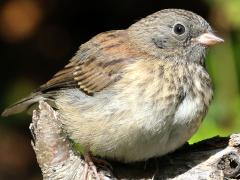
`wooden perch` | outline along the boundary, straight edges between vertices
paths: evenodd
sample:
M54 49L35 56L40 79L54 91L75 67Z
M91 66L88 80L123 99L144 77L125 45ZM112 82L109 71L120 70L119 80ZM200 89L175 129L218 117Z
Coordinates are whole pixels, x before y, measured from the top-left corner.
M102 179L160 179L185 180L206 179L210 180L233 179L240 179L240 134L235 134L229 137L216 137L191 145L187 145L187 144L175 152L160 158L156 158L143 162L128 164L124 164L117 162L109 161L113 168L112 171L105 168L98 167L98 170L102 176ZM71 145L64 133L62 133L61 126L58 113L51 108L46 102L39 102L39 110L34 110L32 123L30 126L33 136L33 140L32 145L35 151L40 168L41 168L44 179L49 179L53 180L58 179L67 179L76 180L83 179L84 166L85 162L80 156L73 152ZM89 172L87 179L95 179L93 173Z

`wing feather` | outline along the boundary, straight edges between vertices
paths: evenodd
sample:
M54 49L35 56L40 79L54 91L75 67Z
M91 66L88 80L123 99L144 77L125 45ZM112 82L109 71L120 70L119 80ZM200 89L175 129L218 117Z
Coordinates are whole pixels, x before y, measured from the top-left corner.
M123 68L128 64L134 62L136 58L136 53L129 48L127 31L123 30L118 31L112 31L100 34L95 37L86 43L82 45L77 53L64 68L64 69L56 73L50 81L40 87L37 91L42 91L46 92L58 89L71 88L78 88L87 94L93 94L100 91L110 85L122 78Z

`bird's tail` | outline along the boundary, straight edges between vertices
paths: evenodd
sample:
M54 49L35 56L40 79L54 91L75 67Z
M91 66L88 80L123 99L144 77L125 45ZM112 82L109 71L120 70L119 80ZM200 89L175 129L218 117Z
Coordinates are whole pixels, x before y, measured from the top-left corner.
M24 98L17 102L5 109L1 115L6 117L7 116L15 114L20 113L29 109L34 105L40 101L41 100L45 100L46 98L40 93L33 93L31 94L25 98Z

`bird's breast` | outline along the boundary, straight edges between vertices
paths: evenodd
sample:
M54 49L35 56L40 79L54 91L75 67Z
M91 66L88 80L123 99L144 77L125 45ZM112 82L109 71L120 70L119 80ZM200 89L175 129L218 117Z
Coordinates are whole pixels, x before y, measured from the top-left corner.
M130 121L134 123L135 137L135 147L139 148L144 145L141 144L144 137L147 137L147 141L143 142L148 144L147 151L158 156L172 151L185 143L195 133L206 113L210 102L212 98L212 91L210 78L208 74L202 66L195 65L190 65L186 67L182 66L166 65L159 64L158 67L155 63L155 66L149 67L142 67L141 72L133 71L125 80L132 79L127 83L125 83L128 88L124 88L119 99L126 101L131 112L131 119Z
M173 149L187 141L197 130L206 114L213 95L210 78L206 71L200 66L188 67L188 71L191 75L185 75L183 87L185 95L184 99L182 101L179 105L174 115L172 127L169 137L169 147Z

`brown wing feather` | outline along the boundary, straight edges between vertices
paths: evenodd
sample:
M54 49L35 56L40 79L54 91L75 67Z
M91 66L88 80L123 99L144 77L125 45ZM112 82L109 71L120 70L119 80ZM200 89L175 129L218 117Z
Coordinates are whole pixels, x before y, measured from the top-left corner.
M81 46L78 52L63 69L54 75L53 78L39 88L38 91L50 91L58 89L69 88L73 88L77 87L88 94L92 94L96 92L100 91L111 84L121 79L121 75L123 67L127 64L134 62L136 55L137 54L130 50L127 39L128 37L126 31L122 30L123 31L112 31L100 34Z

